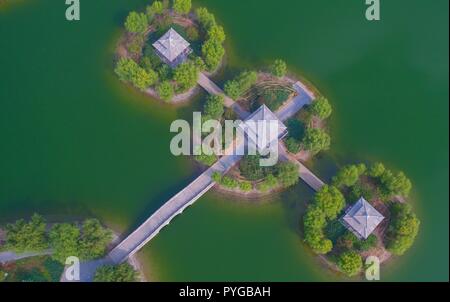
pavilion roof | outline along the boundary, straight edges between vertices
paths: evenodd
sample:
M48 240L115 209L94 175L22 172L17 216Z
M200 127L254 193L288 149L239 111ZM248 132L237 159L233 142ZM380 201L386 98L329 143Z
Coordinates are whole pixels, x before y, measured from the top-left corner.
M160 39L153 44L153 45L168 61L172 62L186 50L190 45L187 41L172 28L170 28L168 32L163 35Z
M362 197L346 212L346 213L342 219L345 226L353 232L357 237L367 239L370 235L375 229L384 219L383 215L381 214L370 204Z

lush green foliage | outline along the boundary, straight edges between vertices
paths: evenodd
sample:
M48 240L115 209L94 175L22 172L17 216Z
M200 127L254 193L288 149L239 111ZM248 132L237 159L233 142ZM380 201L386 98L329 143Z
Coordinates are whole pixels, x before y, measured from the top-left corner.
M322 97L320 97L314 101L310 106L309 109L312 114L320 118L321 119L325 119L329 117L332 113L332 108L329 102L326 98Z
M207 31L213 26L216 25L215 16L209 12L206 8L201 7L197 9L196 10L196 15L199 22L203 28Z
M108 265L100 267L97 270L94 277L94 282L137 282L137 273L131 265L127 263L124 263L116 266Z
M202 55L205 63L209 71L214 71L219 65L225 53L225 50L222 44L218 41L214 39L209 39L203 44L202 49Z
M224 113L224 97L221 95L211 95L207 97L207 100L204 106L203 113L204 117L207 121L209 119L219 120L221 119Z
M345 206L345 201L344 197L340 191L336 187L332 186L325 185L315 194L314 199L317 205L323 212L326 218L330 220L336 219L338 215L343 209Z
M334 185L339 187L341 186L345 186L349 187L355 185L359 179L361 175L363 175L366 171L366 167L363 163L358 165L349 165L342 168L334 178L333 176L333 183Z
M2 266L0 263L0 282L4 281L11 282L59 282L65 266L47 256L39 256L37 257L32 257L19 260L12 265L5 265L2 271Z
M331 139L329 135L324 130L316 128L308 128L303 139L302 144L304 148L304 149L309 151L313 154L316 154L322 151L325 151L329 149L331 144Z
M31 220L27 222L25 220L21 219L17 221L13 224L8 224L6 227L6 236L5 249L14 251L19 253L24 252L29 252L34 251L36 252L45 250L49 246L48 241L46 235L46 223L43 217L35 213L31 218Z
M369 176L375 178L377 178L383 175L385 171L386 170L384 165L381 163L375 163L370 165L368 171L367 171Z
M298 183L299 179L299 169L298 165L292 162L284 162L278 165L277 166L277 178L281 185L286 188L294 185Z
M188 40L192 41L196 41L199 40L200 36L200 35L196 27L195 26L191 26L187 28L186 33Z
M357 253L353 251L349 251L345 252L340 255L337 263L340 270L350 277L356 275L361 272L361 270L363 266L363 264L361 256Z
M287 66L286 64L283 60L279 59L278 59L274 61L274 62L270 67L270 72L275 76L280 78L285 76L287 71Z
M161 99L165 101L168 101L172 99L174 95L174 89L172 85L169 81L165 81L156 86L156 90Z
M214 155L207 155L203 153L201 155L197 155L194 157L195 159L196 160L207 166L212 166L217 160L217 156L213 154Z
M288 137L285 141L286 146L289 152L295 154L299 152L301 148L301 141L304 135L305 129L303 124L300 120L293 118L295 119L290 119L287 121L288 133Z
M246 181L242 181L244 182L240 182L239 187L241 191L248 192L252 190L253 188L251 183Z
M420 221L418 219L410 206L406 204L395 203L391 205L391 220L392 222L388 229L386 246L389 251L396 255L403 255L412 245L418 233L420 225Z
M234 79L229 81L225 84L224 90L227 95L233 99L237 99L254 85L257 81L257 73L253 71L244 71Z
M209 28L207 35L208 39L218 41L216 42L222 43L225 41L226 37L226 35L223 27L216 24Z
M128 52L132 55L136 57L141 55L143 47L144 47L145 40L143 35L141 34L137 34L130 39L130 41L127 46Z
M387 195L390 196L394 196L398 195L406 197L408 196L412 187L412 183L406 176L402 171L394 175L390 170L385 170L381 177L381 182Z
M176 13L181 14L188 14L190 11L192 7L192 5L191 0L174 0L173 4L173 8Z
M258 189L263 192L266 192L278 186L279 183L277 178L272 174L268 174L266 178L258 185Z
M148 72L131 59L125 58L121 58L117 64L114 72L118 75L120 80L131 83L136 87L142 90L144 90L157 81L158 77L156 73L152 70Z
M163 2L159 1L154 1L151 5L146 8L147 16L150 20L151 19L155 16L153 15L161 14L164 12L165 8Z
M274 112L280 108L287 100L291 94L292 93L288 90L284 89L265 89L261 97L262 102L272 111Z
M129 33L137 33L141 34L145 32L147 30L148 24L148 20L146 15L142 13L138 13L134 11L130 12L126 20L125 25L125 27Z
M271 169L267 167L261 167L260 162L261 157L258 153L258 155L245 155L242 159L239 164L239 169L242 176L249 180L259 180L271 173Z
M285 142L286 147L289 152L295 154L296 154L300 151L301 147L301 145L297 140L292 137L288 137Z
M54 252L52 258L62 263L65 263L67 257L71 256L75 256L79 257L80 253L80 248L79 244L80 230L76 225L65 223L61 224L57 224L53 226L49 233L50 243L52 247Z
M196 85L198 79L199 71L197 67L194 63L190 62L188 62L181 64L175 71L174 75L174 79L177 83L177 92L184 92L188 90Z
M326 217L324 213L317 205L314 204L309 206L303 218L305 241L315 253L320 254L326 254L332 250L333 245L331 241L324 236L323 229L326 223Z

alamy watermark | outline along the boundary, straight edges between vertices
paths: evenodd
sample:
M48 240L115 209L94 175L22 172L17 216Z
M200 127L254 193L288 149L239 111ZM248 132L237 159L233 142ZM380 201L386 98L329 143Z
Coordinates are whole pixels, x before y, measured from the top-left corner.
M65 4L69 6L66 10L65 16L67 21L79 21L80 19L80 0L66 0L65 3Z
M379 21L381 20L380 1L381 0L365 0L366 5L368 6L365 13L365 16L368 21Z
M261 155L260 166L273 166L278 162L279 152L278 147L279 139L284 135L280 131L280 122L277 120L252 120L242 121L224 120L223 126L219 120L203 120L200 112L194 112L193 117L192 126L187 120L177 120L172 123L170 127L170 132L177 133L170 143L170 151L174 156L205 155L209 156L213 155L217 156L238 155Z
M368 258L367 256L365 263L366 267L365 274L366 280L371 281L379 281L381 276L380 275L380 260L378 257L374 256L369 256Z

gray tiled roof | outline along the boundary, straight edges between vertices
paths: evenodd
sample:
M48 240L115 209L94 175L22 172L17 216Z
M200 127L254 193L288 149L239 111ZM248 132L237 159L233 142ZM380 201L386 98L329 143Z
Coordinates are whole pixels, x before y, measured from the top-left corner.
M190 46L189 42L188 42L182 37L172 28L165 34L156 42L153 45L166 59L172 62Z
M371 205L362 197L347 211L347 212L342 219L347 228L348 228L357 236L361 238L367 239L379 224L383 221L384 217Z

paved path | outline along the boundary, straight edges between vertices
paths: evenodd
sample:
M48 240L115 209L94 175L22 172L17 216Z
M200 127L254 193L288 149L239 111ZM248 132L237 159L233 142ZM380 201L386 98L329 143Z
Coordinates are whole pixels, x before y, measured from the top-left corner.
M302 109L305 105L309 105L315 98L314 94L305 86L302 83L298 82L294 84L294 88L298 94L295 98L286 104L283 105L275 114L281 121L285 121L292 117Z
M18 254L14 252L1 252L0 255L0 263L5 263L15 261L22 259L39 256L45 256L50 255L52 254L52 250L45 250L47 251L39 252L34 252L20 253Z

